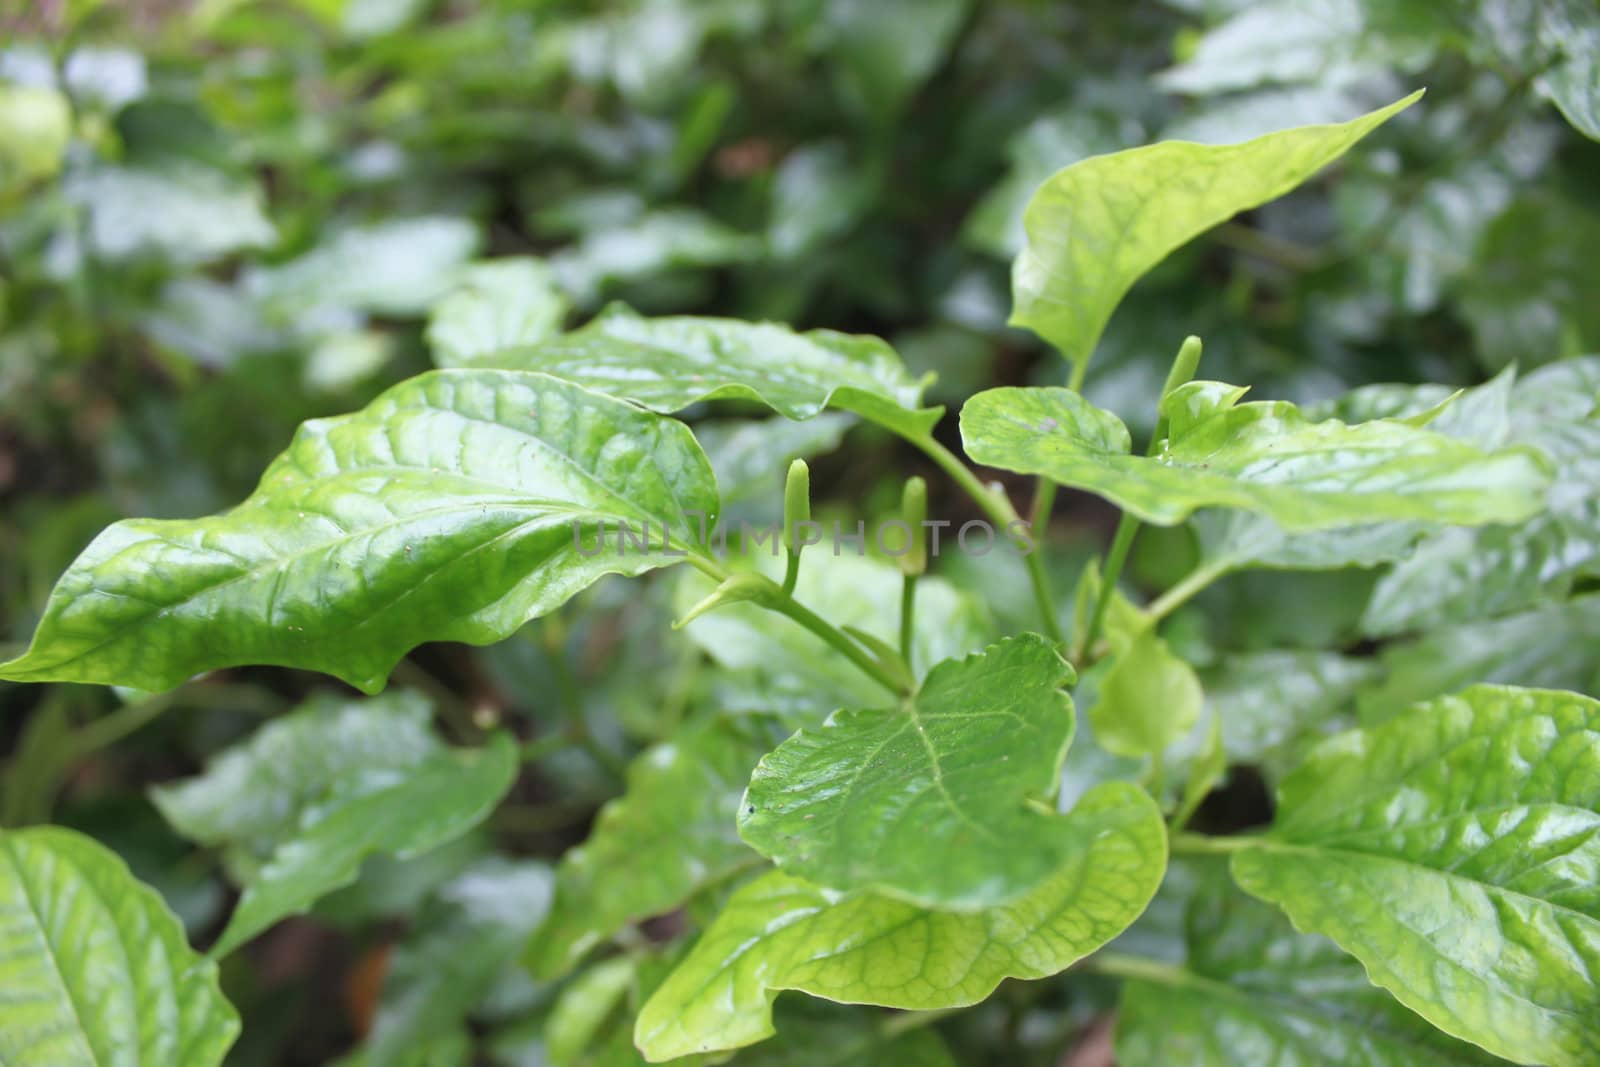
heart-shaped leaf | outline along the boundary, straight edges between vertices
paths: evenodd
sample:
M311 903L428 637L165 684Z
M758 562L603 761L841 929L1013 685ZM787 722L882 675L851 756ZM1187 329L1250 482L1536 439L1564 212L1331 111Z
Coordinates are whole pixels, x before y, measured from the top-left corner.
M1160 883L1166 860L1165 829L1158 809L1148 795L1130 783L1109 783L1090 791L1067 817L1079 844L1063 867L1032 892L1006 905L971 914L934 911L871 893L842 894L775 871L738 890L692 951L644 1005L635 1027L635 1042L649 1061L740 1047L772 1035L772 1004L780 990L793 989L838 1001L921 1010L966 1006L984 1000L1005 977L1032 979L1054 975L1116 936L1141 913Z
M1568 692L1479 686L1416 708L1379 727L1340 734L1321 745L1283 783L1273 830L1232 857L1233 876L1246 891L1282 907L1301 930L1325 935L1365 964L1369 978L1442 1030L1516 1061L1558 1064L1588 1063L1600 1042L1600 878L1600 702Z
M11 1067L53 1067L64 1064L117 1064L132 1067L215 1067L239 1033L239 1019L218 988L216 964L198 957L187 944L180 924L155 891L135 880L121 859L94 841L71 830L45 827L0 832L0 1019L0 1061Z
M1028 892L1059 869L1082 840L1071 821L1037 807L1055 791L1074 726L1072 702L1062 688L1074 679L1071 669L1042 637L1028 634L996 644L980 654L934 666L916 694L898 707L838 710L819 729L803 729L760 761L738 816L742 838L789 873L838 890L870 890L927 907L962 911L997 905Z
M58 582L27 655L0 666L0 677L23 681L81 681L165 690L201 671L240 664L274 664L326 671L372 693L409 648L431 639L490 644L559 605L606 573L634 574L682 560L718 509L714 477L686 426L547 375L477 369L433 372L393 387L357 414L306 423L248 500L225 514L197 520L119 522L98 536ZM648 533L648 549L596 543L597 528L620 523Z

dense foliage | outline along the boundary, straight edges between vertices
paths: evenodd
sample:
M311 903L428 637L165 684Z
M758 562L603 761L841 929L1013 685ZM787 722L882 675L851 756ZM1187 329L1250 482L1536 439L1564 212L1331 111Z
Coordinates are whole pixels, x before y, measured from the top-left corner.
M1175 0L1150 4L855 0L206 0L190 5L65 1L0 13L0 419L0 1063L380 1065L734 1063L1594 1063L1600 1041L1600 529L1599 13L1587 0Z

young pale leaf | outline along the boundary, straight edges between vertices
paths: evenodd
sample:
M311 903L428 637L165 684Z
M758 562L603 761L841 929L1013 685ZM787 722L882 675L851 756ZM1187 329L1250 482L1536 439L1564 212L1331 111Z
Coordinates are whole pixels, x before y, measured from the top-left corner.
M829 407L854 412L906 436L926 436L944 409L920 407L925 384L911 377L895 352L880 338L821 330L798 333L783 325L707 317L647 318L616 304L581 329L535 346L509 349L479 364L546 372L662 412L674 412L702 400L724 398L755 400L791 419L808 419Z
M1310 1067L1319 1064L1360 1064L1366 1067L1423 1067L1496 1062L1475 1047L1450 1040L1368 981L1359 963L1322 937L1300 934L1274 909L1237 892L1220 870L1208 870L1188 903L1184 920L1184 959L1181 966L1153 965L1145 977L1134 977L1123 986L1116 1033L1117 1062L1124 1067L1231 1067L1242 1062Z
M1363 963L1371 980L1444 1031L1521 1062L1577 1064L1590 1062L1600 1042L1600 878L1600 702L1567 692L1479 686L1416 708L1382 726L1338 735L1322 745L1282 784L1274 829L1232 857L1232 874L1245 890L1284 909L1300 930L1325 935Z
M1344 124L1302 127L1273 133L1240 144L1213 146L1181 142L1165 142L1087 159L1059 171L1039 188L1023 214L1028 243L1013 265L1013 309L1010 324L1031 328L1076 365L1086 362L1118 302L1137 279L1188 240L1233 216L1282 195L1311 177L1384 121L1419 98L1420 92Z
M1083 842L1071 820L1031 807L1054 793L1074 727L1072 701L1061 688L1074 680L1071 669L1042 637L1028 633L992 646L980 654L934 666L917 693L900 707L838 710L818 729L803 729L759 762L738 816L742 838L789 873L838 890L868 890L930 908L969 910L999 905L1029 892L1059 869Z
M1137 758L1160 753L1197 723L1205 696L1193 667L1174 654L1152 628L1145 628L1125 641L1113 636L1114 659L1098 687L1098 698L1089 708L1088 714L1096 741L1114 755Z
M136 881L120 858L91 839L63 828L42 827L0 833L0 991L0 1061L11 1067L52 1067L63 1064L117 1064L129 1067L215 1067L239 1033L239 1019L218 988L216 964L198 957L187 944L181 925L154 890Z
M1170 438L1154 457L1132 456L1130 433L1117 417L1092 405L1076 392L1059 388L997 388L974 396L960 412L964 448L978 462L1022 473L1043 475L1065 486L1092 491L1147 522L1171 526L1204 507L1235 508L1265 515L1286 530L1312 530L1404 519L1473 524L1522 521L1540 510L1550 479L1549 461L1532 449L1509 449L1488 453L1462 441L1399 421L1379 420L1349 426L1337 421L1312 422L1287 401L1237 403L1244 390L1214 382L1191 382L1168 395L1161 408L1170 420Z
M212 953L223 956L284 917L304 912L319 896L355 881L362 860L375 853L391 854L404 859L424 853L467 832L489 814L511 786L518 768L517 748L508 735L501 733L480 749L446 751L410 769L377 789L329 801L282 841L247 886L233 915Z
M606 573L636 574L677 561L698 539L699 515L714 516L718 500L710 467L686 426L546 375L490 370L434 371L392 388L358 414L306 423L248 500L228 513L198 520L129 520L112 525L85 550L56 586L27 655L0 666L0 677L23 681L81 681L164 690L201 671L241 664L273 664L325 671L373 693L408 649L430 639L490 644L554 608ZM596 527L621 522L651 530L650 550L595 549ZM663 527L676 547L663 552Z
M553 978L569 970L587 950L629 923L672 910L701 888L759 864L760 858L738 838L734 818L751 769L780 735L754 716L733 720L715 718L641 754L628 769L625 795L603 807L587 842L567 852L558 870L554 904L528 949L526 960L537 977Z
M533 257L515 257L476 263L465 270L457 289L433 307L426 334L437 367L457 367L475 364L481 358L513 346L536 343L559 333L570 303L557 288L549 265Z
M871 893L841 894L774 871L737 892L688 956L641 1009L634 1038L648 1060L659 1061L693 1053L738 1048L772 1035L771 1004L787 988L838 1001L925 1010L964 1006L984 1000L1005 977L1032 979L1054 975L1116 936L1141 913L1159 885L1166 861L1165 829L1154 801L1132 783L1109 783L1089 792L1067 818L1079 844L1054 876L1012 903L972 914L934 911Z

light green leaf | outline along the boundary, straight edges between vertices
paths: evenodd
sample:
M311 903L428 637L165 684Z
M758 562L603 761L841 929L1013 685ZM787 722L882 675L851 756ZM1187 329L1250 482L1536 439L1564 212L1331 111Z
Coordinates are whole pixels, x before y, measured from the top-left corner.
M851 411L912 437L927 434L943 410L919 406L925 383L912 378L892 349L879 338L820 330L798 333L783 325L704 317L646 318L615 304L582 329L536 346L509 351L484 362L508 368L542 371L663 412L676 411L702 400L727 398L757 400L789 419L808 419L829 407Z
M303 913L317 898L356 879L362 859L379 852L404 859L420 855L465 833L488 816L510 787L518 770L517 747L508 735L500 733L482 748L449 750L427 760L367 792L338 797L306 818L291 836L282 841L244 889L240 902L212 953L222 957L286 916Z
M1539 14L1538 36L1540 45L1560 55L1561 61L1552 65L1536 82L1539 91L1553 102L1572 126L1591 139L1600 141L1600 14L1582 0L1545 0L1537 5Z
M1152 628L1144 627L1137 634L1124 637L1112 636L1113 659L1097 690L1098 697L1087 712L1097 742L1114 755L1136 758L1160 753L1197 723L1205 696L1193 668L1170 650Z
M1600 642L1600 594L1590 593L1565 602L1550 603L1496 619L1436 628L1414 641L1386 646L1381 657L1386 676L1382 683L1360 694L1359 717L1369 723L1384 720L1415 702L1448 693L1478 681L1575 690L1600 695L1600 666L1595 662L1594 649Z
M757 717L714 718L640 754L628 768L625 794L602 808L587 842L565 853L558 870L554 904L528 948L525 960L537 976L551 979L570 969L591 947L633 922L672 910L701 888L761 863L760 857L740 840L734 819L751 770L782 734Z
M34 181L54 176L59 170L71 137L72 119L70 104L65 96L55 89L44 86L0 85L0 192L6 192Z
M437 367L455 367L475 364L483 357L506 348L542 341L560 332L570 304L556 286L553 272L544 262L529 256L483 261L465 269L457 288L432 308L426 334Z
M1083 160L1056 173L1035 193L1023 216L1029 242L1013 264L1013 325L1031 328L1075 364L1086 363L1116 305L1137 279L1188 240L1235 215L1284 194L1342 155L1352 144L1422 95L1418 93L1344 124L1302 127L1273 133L1240 144L1220 146L1165 142Z
M1165 866L1165 834L1159 811L1147 795L1129 783L1112 783L1090 791L1067 817L1081 843L1062 869L1032 892L1010 904L976 913L935 912L870 893L841 894L774 871L738 891L688 956L644 1006L636 1023L635 1041L648 1059L658 1061L695 1052L739 1048L772 1035L771 1007L778 993L789 988L837 1001L917 1009L960 1007L984 1000L1005 977L1036 979L1057 973L1127 928L1154 895Z
M548 1020L543 1028L546 1054L550 1062L558 1067L580 1063L583 1052L596 1041L609 1017L615 1012L634 984L638 961L632 956L623 955L604 960L586 969L564 987L551 1009Z
M1072 670L1042 637L1028 633L989 647L982 653L934 666L915 695L899 707L837 710L819 729L802 729L759 762L738 815L741 837L789 873L838 890L870 890L926 907L965 911L997 905L1027 893L1062 866L1082 840L1069 820L1033 807L1054 794L1074 726L1072 702L1062 688L1073 680Z
M388 315L419 315L448 293L461 268L478 248L479 234L472 223L445 215L393 219L376 225L344 229L297 258L281 265L258 269L246 276L246 289L279 319L292 322L304 320L311 312L346 309Z
M369 1067L403 1064L408 1051L449 1036L463 1027L470 1012L514 962L527 937L543 918L551 900L551 871L543 862L489 858L446 884L413 921L412 930L389 957L379 1003L365 1047Z
M1233 856L1232 873L1243 889L1286 910L1298 929L1327 936L1362 962L1370 979L1444 1031L1515 1061L1573 1065L1588 1062L1600 1041L1600 984L1600 730L1600 702L1568 692L1480 686L1422 705L1378 727L1341 734L1321 745L1282 785L1273 830Z
M0 1060L10 1067L56 1067L65 1063L208 1067L219 1064L239 1033L239 1018L219 990L216 964L198 957L186 943L180 923L153 890L135 880L121 858L85 836L66 829L43 827L0 832L0 942L5 946L0 971Z
M201 671L248 662L324 670L372 693L407 649L429 639L491 644L607 573L635 574L680 560L683 549L661 552L663 523L676 546L696 545L700 526L693 513L715 514L718 502L709 464L684 425L544 375L488 370L459 370L428 373L390 389L358 414L306 423L248 500L230 512L202 520L129 520L112 525L89 546L57 584L28 654L0 667L0 677L29 681L68 680L166 689ZM651 529L651 550L596 550L596 527L621 522Z
M184 838L221 850L231 876L239 882L249 882L280 845L332 806L385 787L447 751L431 727L432 710L428 701L415 691L396 690L374 698L342 699L329 694L315 695L294 712L265 724L253 736L210 759L203 775L152 788L150 797L168 823Z
M87 242L98 256L118 261L148 253L185 263L204 263L243 249L264 248L276 243L277 232L265 214L262 192L256 185L199 165L185 164L162 168L104 167L73 176L65 186L69 197L87 212Z
M1117 1062L1124 1067L1230 1067L1243 1062L1302 1067L1324 1064L1360 1064L1366 1067L1409 1067L1496 1062L1476 1048L1447 1038L1368 981L1360 965L1325 938L1296 933L1283 914L1238 892L1214 864L1204 871L1199 889L1189 898L1184 918L1183 958L1176 967L1157 963L1123 986L1116 1033Z
M1405 519L1471 524L1522 521L1540 510L1550 478L1549 461L1531 449L1507 449L1488 454L1462 441L1399 421L1379 420L1350 426L1337 421L1312 422L1287 401L1237 403L1243 391L1217 382L1192 382L1173 391L1162 404L1170 423L1170 440L1153 457L1133 456L1129 432L1116 416L1095 407L1074 391L1058 388L997 388L976 395L961 410L961 428L966 451L979 463L1036 475L1098 494L1145 521L1171 526L1203 507L1227 507L1263 514L1287 530L1313 530Z
M803 697L804 704L825 714L841 707L871 707L882 700L883 689L809 631L784 616L751 604L733 604L695 620L682 631L720 665L738 671L756 671L768 685ZM885 642L897 642L903 576L895 564L856 555L854 548L845 544L836 556L826 542L806 551L795 592L799 601L837 626L859 630ZM917 586L918 616L936 623L916 627L910 665L920 674L935 664L980 650L995 637L983 603L959 591L943 579L925 575ZM714 585L702 575L685 571L675 591L674 609L680 615L709 593ZM751 562L770 578L781 579L784 565L779 555L762 547L751 549Z

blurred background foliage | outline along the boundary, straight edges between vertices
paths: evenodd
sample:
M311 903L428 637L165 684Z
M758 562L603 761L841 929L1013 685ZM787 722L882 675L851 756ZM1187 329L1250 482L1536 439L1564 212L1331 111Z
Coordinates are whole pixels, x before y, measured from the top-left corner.
M1424 85L1429 94L1322 179L1187 246L1136 287L1111 322L1088 377L1088 395L1144 429L1173 350L1188 332L1206 338L1205 376L1256 385L1256 395L1317 402L1369 381L1474 384L1515 363L1522 371L1600 347L1600 17L1587 0L772 0L198 0L7 0L0 33L0 639L26 640L55 578L95 532L118 516L196 516L238 502L301 419L353 409L393 382L431 366L424 332L431 308L460 289L537 288L545 298L517 313L572 326L615 299L641 310L774 319L886 336L949 404L988 384L1064 381L1066 364L1005 323L1023 204L1045 176L1083 157L1167 138L1227 143L1293 124L1342 120ZM228 988L248 1022L236 1063L326 1062L374 1027L392 1036L374 1061L541 1063L629 1061L621 1005L647 971L589 970L564 1002L492 950L549 901L547 859L579 839L635 751L668 735L711 692L722 709L783 707L783 679L705 674L702 648L662 638L674 590L657 583L601 588L502 647L420 649L396 680L425 693L456 738L504 718L539 745L511 801L483 831L419 860L373 862L359 881L228 964ZM0 688L0 743L11 753L0 794L7 825L50 818L94 832L158 886L200 939L215 933L229 893L213 861L169 832L143 794L330 682L283 671L236 670L158 700L78 688ZM1459 654L1519 681L1593 686L1593 659L1579 655L1540 675L1525 647L1550 625L1511 616L1451 619L1474 631L1379 649L1358 626L1374 577L1345 571L1328 577L1261 572L1229 580L1173 622L1172 643L1216 672L1207 689L1291 695L1328 719L1355 712L1363 685L1439 691L1439 659ZM840 416L782 428L739 417L699 426L736 514L772 515L785 460L848 442L848 458L817 459L818 496L887 512L917 459ZM964 1061L1047 1062L1106 1005L1093 982L1070 997L1040 983L1010 990L946 1029ZM979 588L1000 624L1028 628L1031 602L1019 569L998 558L951 561L952 590ZM1055 514L1059 589L1107 528L1104 509L1069 494ZM1133 579L1154 588L1182 574L1195 549L1187 533L1146 531ZM812 1004L785 1029L822 1035L848 1023ZM1600 612L1559 604L1591 648ZM1260 762L1294 740L1261 722ZM439 970L462 943L478 946L463 975Z

